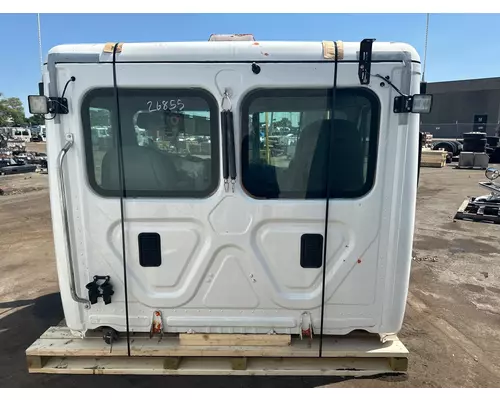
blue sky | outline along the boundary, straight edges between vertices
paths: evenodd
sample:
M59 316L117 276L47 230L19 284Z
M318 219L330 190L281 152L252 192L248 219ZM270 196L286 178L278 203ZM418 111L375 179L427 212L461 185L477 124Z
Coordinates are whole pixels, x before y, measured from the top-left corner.
M426 14L41 14L42 43L44 55L54 45L68 43L100 43L117 41L126 42L207 40L211 33L251 33L259 40L330 40L359 41L366 37L372 37L380 41L401 41L411 43L423 57ZM428 45L426 81L436 81L500 76L500 56L497 33L500 26L500 14L431 14ZM36 14L0 14L0 36L2 40L2 55L0 65L0 92L9 97L19 97L26 104L27 95L36 93L40 74Z

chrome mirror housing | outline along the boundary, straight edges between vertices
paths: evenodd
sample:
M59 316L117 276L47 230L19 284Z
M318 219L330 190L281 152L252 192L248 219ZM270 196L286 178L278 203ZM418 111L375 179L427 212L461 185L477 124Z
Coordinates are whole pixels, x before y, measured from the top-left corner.
M485 174L486 178L492 181L496 180L500 175L500 171L498 169L490 167L489 167L485 170Z

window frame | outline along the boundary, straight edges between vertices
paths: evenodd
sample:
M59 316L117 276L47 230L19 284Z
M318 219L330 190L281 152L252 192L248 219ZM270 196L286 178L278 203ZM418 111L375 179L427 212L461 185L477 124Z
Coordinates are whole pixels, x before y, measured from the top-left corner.
M194 87L192 88L119 88L120 98L124 95L132 96L136 95L156 97L161 96L173 96L180 97L185 96L201 98L207 102L210 115L211 183L204 191L198 190L194 191L134 190L126 189L124 197L130 198L193 199L206 199L212 197L220 185L220 140L219 117L219 108L216 98L208 91L201 88ZM81 102L80 114L82 126L82 132L84 139L85 165L87 176L87 180L92 190L101 197L110 198L118 198L122 195L120 190L105 189L96 182L90 115L91 101L100 97L111 97L115 104L114 97L115 88L109 87L99 87L86 92ZM112 124L116 125L116 104L109 110ZM112 139L115 144L116 138L114 134Z
M264 196L258 196L245 187L245 174L248 170L250 165L249 146L250 133L249 128L249 113L252 102L257 99L264 97L297 97L326 96L328 109L331 109L333 88L278 88L260 87L247 93L241 101L240 110L241 122L240 126L241 132L240 144L241 148L240 156L241 178L241 185L245 193L254 200L300 200L311 201L326 200L326 197L304 197L304 192L292 192L268 193ZM342 87L336 89L337 101L339 92L349 94L359 94L368 100L371 106L370 133L368 137L369 145L367 155L368 159L366 180L362 188L356 191L345 191L341 193L331 193L329 199L355 199L365 197L374 187L377 170L381 115L382 110L380 98L373 90L362 87Z

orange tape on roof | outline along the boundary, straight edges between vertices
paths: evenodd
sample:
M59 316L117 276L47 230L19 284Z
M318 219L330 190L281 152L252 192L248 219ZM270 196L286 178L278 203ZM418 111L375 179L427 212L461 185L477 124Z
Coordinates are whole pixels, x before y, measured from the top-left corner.
M109 42L105 44L103 51L105 53L113 53L114 49L114 47L116 43L110 42ZM122 50L123 43L118 43L117 48L117 53L120 53Z
M335 49L334 42L332 41L324 41L322 42L323 50L323 57L326 59L334 59L335 57ZM337 41L338 60L339 60L343 59L344 55L344 51L343 42L341 41Z

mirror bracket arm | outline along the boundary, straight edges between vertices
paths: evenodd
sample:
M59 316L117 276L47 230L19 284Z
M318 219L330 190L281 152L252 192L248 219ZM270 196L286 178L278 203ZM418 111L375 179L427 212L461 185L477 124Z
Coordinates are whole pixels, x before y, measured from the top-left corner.
M68 114L69 112L68 103L67 98L63 97L50 97L48 98L49 102L49 113L54 114Z

